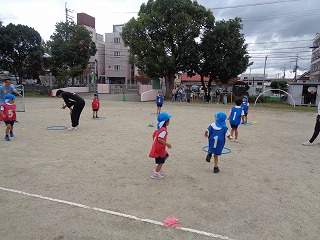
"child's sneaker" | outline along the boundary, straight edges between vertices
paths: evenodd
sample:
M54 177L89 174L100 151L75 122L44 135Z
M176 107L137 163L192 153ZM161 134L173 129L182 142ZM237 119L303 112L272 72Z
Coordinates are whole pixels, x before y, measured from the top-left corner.
M307 146L312 146L314 144L309 142L309 141L302 143L302 145Z
M164 179L164 175L163 177L160 173L153 171L152 175L151 176L152 179Z
M165 176L165 172L161 169L159 173L161 174L159 175Z
M206 161L210 163L212 155L211 153L208 153L206 157Z
M233 140L236 142L238 142L238 139Z
M10 137L14 137L14 136L13 132L10 132Z
M9 137L10 136L5 136L5 141L11 141Z
M213 172L215 173L219 173L220 171L219 167L214 167Z

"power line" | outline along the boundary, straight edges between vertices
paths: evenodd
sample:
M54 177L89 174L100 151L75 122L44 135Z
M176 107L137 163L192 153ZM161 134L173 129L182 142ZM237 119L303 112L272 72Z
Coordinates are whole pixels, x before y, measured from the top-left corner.
M274 1L265 2L257 3L247 4L237 5L222 7L210 8L208 9L215 10L229 9L233 8L250 7L260 6L265 5L275 4L282 3L292 2L301 1L299 0L276 0Z
M248 44L262 44L277 43L282 43L297 42L312 42L312 40L289 40L285 41L280 41L266 42L249 43L245 43Z

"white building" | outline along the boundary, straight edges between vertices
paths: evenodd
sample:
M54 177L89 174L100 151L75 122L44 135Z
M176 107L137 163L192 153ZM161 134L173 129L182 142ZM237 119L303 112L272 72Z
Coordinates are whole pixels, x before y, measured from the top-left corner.
M124 44L120 34L122 30L123 25L113 25L113 33L106 33L105 36L105 77L106 83L115 84L125 84L130 83L130 80L133 79L134 73L134 67L129 63L129 59L130 53L128 48Z
M311 63L310 70L310 81L313 82L320 82L320 33L317 33L313 43L313 47Z

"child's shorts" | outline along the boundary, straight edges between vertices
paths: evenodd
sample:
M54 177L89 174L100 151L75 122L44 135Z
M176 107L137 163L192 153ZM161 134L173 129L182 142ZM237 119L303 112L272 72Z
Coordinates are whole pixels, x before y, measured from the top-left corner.
M93 111L98 111L100 109L93 109Z
M15 121L4 121L6 125L10 125L13 126Z
M244 116L247 116L248 114L248 112L246 112L245 111Z
M238 126L240 125L232 125L231 123L231 128L234 129L238 129Z
M157 104L157 107L162 107L162 104Z
M166 160L169 156L168 152L164 158L158 157L159 158L155 158L156 165L157 164L164 164Z

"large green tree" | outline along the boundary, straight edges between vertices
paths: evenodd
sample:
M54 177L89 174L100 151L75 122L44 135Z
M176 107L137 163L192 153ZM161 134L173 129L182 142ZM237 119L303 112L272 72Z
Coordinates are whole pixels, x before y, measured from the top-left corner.
M10 23L6 26L0 26L0 64L1 68L8 70L13 73L17 76L19 76L18 83L22 84L22 79L26 77L37 78L40 71L42 67L42 62L43 50L41 46L41 39L40 35L37 31L32 28L20 24L16 25Z
M48 51L51 56L49 60L51 70L54 76L60 77L62 71L64 76L70 76L73 78L79 76L87 66L89 62L90 57L95 55L96 51L96 46L91 37L90 33L87 29L78 26L72 22L60 22L56 24L56 29L50 40L47 44ZM71 83L74 84L74 79Z
M231 79L235 78L240 74L246 70L249 65L249 56L247 50L247 44L245 44L245 39L241 31L243 27L242 22L240 18L217 21L212 29L205 32L202 37L199 47L200 63L195 71L199 73L202 77L202 85L205 87L203 80L203 76L209 76L208 88L208 92L210 92L212 82L215 81L226 85Z
M154 78L164 77L166 84L166 97L171 98L175 75L178 71L186 71L190 69L192 60L194 57L194 50L197 41L201 35L205 28L210 28L214 23L214 18L213 13L200 5L196 1L186 0L149 0L146 4L142 4L137 18L132 18L124 27L122 31L122 37L125 43L129 48L132 54L134 63L141 70L146 73L149 77Z

